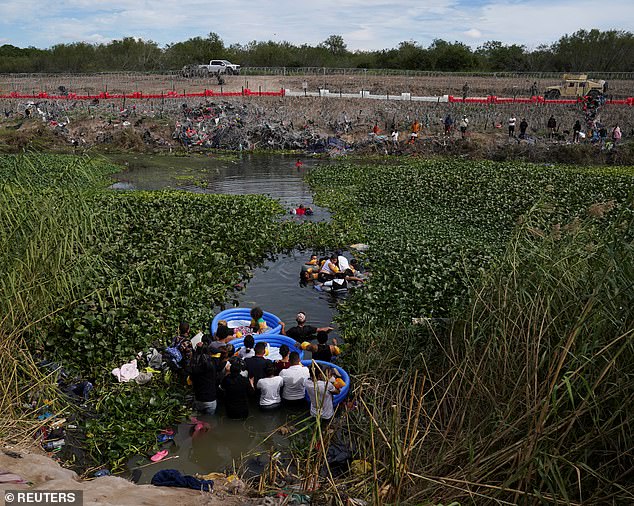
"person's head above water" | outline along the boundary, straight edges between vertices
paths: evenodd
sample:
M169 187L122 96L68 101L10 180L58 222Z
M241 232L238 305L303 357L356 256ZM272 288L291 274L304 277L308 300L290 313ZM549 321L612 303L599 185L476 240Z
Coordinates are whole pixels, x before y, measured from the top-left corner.
M263 342L258 342L257 344L256 342L254 349L256 357L257 356L264 356L266 349L266 344Z
M257 307L252 308L250 314L253 319L257 321L259 319L263 317L263 311L260 307L256 306Z

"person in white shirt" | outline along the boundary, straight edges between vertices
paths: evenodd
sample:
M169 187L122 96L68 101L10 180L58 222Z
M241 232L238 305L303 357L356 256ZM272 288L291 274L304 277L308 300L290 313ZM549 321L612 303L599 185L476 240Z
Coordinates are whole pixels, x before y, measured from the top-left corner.
M336 274L340 272L338 265L338 258L336 254L333 254L323 265L320 270L318 278L319 281L323 282L334 278Z
M284 404L293 407L305 407L306 402L304 382L310 375L309 369L301 364L300 357L298 352L291 352L289 358L290 366L286 369L281 370L279 375L283 380L282 400Z
M276 376L276 368L274 363L270 362L266 366L265 372L266 376L258 381L255 388L260 391L260 398L259 405L261 409L266 410L278 409L281 405L281 398L280 394L284 381L280 376Z
M516 119L517 118L513 115L512 114L508 121L508 127L509 137L515 137L514 133L515 131Z
M460 122L460 130L462 138L464 138L468 129L469 121L466 115L462 115L464 116Z
M244 346L238 350L238 355L242 360L255 356L254 348L255 346L255 341L253 335L248 334L243 340Z
M322 419L327 422L331 420L334 415L333 396L339 394L340 390L336 388L332 382L326 379L321 369L314 361L311 370L311 376L305 380L304 385L309 397L311 405L310 410L311 416Z
M345 273L349 268L350 270L350 265L348 259L343 255L341 251L337 251L338 259L337 264L340 271L341 272Z

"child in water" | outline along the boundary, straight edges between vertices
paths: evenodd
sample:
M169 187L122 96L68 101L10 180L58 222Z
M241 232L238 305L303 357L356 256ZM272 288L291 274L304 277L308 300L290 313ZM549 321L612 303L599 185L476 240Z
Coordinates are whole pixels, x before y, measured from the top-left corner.
M263 311L260 307L256 307L252 308L250 313L251 319L250 326L254 333L260 334L268 331L269 329L266 322L263 318Z

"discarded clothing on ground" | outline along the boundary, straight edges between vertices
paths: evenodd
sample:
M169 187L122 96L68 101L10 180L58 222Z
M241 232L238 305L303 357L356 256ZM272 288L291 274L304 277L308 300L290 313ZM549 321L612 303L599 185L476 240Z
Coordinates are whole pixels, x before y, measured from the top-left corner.
M163 358L160 352L155 348L151 348L146 356L146 360L149 367L153 369L160 370L162 365Z
M143 385L151 381L152 377L152 373L146 372L140 372L134 379L135 382L140 385Z
M173 469L166 469L157 472L152 478L151 484L157 486L161 486L187 488L211 492L214 484L213 480L201 480L189 475L184 475L177 470Z
M128 382L135 379L140 373L137 367L137 360L135 359L130 362L122 365L120 368L116 368L112 370L112 374L116 377L119 382Z

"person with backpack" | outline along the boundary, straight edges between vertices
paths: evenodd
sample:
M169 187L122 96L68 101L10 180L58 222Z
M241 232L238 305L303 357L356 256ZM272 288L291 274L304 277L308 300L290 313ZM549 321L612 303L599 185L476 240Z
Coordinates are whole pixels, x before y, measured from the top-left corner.
M170 346L165 349L165 357L168 364L170 364L173 369L180 370L188 366L192 358L193 352L191 341L189 337L190 331L190 326L188 322L182 321L179 325L178 335L174 337Z
M333 396L340 393L340 389L336 388L333 383L326 376L319 365L313 361L310 371L310 376L304 380L305 390L309 397L310 401L310 415L325 422L329 422L334 417L334 409Z
M319 360L329 362L331 362L333 358L341 353L340 349L338 345L337 341L334 337L330 346L328 343L328 333L324 331L319 331L317 334L317 338L318 344L302 343L302 348L306 351L311 351L313 360Z
M241 374L242 370L240 364L236 362L232 362L230 368L230 372L222 381L221 385L224 392L224 403L227 417L233 419L246 419L249 415L249 396L253 390L252 386L248 379Z
M451 133L451 129L453 125L454 121L450 114L447 114L443 121L444 127L444 135L448 135Z

